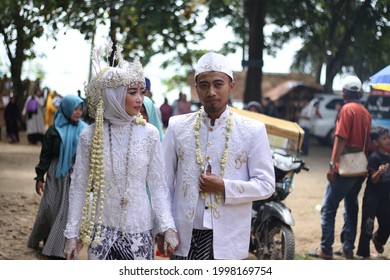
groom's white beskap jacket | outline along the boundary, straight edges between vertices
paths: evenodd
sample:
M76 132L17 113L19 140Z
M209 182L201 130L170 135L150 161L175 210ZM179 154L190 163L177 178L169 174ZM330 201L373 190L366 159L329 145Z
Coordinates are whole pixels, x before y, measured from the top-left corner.
M197 113L188 114L170 117L169 125L164 138L163 145L168 181L173 201L173 213L181 244L175 254L181 256L188 256L193 228L198 229L213 229L213 246L215 259L242 259L248 256L251 223L252 201L266 199L274 193L275 187L275 179L273 162L267 135L264 123L233 113L232 126L229 141L228 155L224 178L225 192L217 209L209 207L205 210L205 201L201 197L199 191L199 179L201 172L200 167L196 160L195 127ZM202 116L199 136L201 153L206 166L208 161L212 167L212 173L220 176L222 156L225 148L229 108L215 121L214 127L210 125L210 120L204 112ZM215 199L215 195L208 195L205 199L212 203Z

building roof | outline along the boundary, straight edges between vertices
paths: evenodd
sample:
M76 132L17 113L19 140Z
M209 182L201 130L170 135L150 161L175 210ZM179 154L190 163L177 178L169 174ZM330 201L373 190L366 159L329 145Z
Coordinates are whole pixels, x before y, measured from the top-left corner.
M322 86L313 84L307 84L303 82L299 81L289 80L283 82L263 93L262 96L264 98L269 98L273 101L277 101L278 100L287 94L291 93L293 94L299 92L299 96L309 95L309 96L313 94L318 92L322 92L323 90Z

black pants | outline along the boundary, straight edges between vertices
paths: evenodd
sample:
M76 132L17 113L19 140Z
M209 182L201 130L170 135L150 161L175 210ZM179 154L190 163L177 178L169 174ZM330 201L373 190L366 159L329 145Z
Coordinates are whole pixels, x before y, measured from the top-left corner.
M27 135L28 141L31 144L37 144L39 142L43 143L44 138L44 134L39 133L35 133L33 134L29 134Z
M378 219L378 229L376 235L376 241L383 245L387 242L390 232L390 199L388 194L384 195L379 192L374 192L368 189L366 189L363 199L362 213L361 230L358 247L357 255L364 257L370 257L370 241L373 233L375 217Z

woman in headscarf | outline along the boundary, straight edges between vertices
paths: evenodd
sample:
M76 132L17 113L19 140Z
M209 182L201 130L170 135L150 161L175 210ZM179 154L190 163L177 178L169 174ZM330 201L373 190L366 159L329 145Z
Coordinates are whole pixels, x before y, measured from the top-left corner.
M162 124L159 117L154 103L151 98L145 95L144 98L142 106L140 112L143 118L149 123L153 125L158 129L160 137L160 141L162 142L164 133L163 134ZM146 190L151 204L151 196L149 187L147 185L147 189ZM146 79L146 84L148 83L148 79Z
M155 127L145 121L140 113L145 91L145 81L142 66L138 60L131 63L125 62L120 54L121 47L117 45L118 67L108 67L99 72L86 87L86 95L89 101L90 114L95 118L95 123L87 128L81 135L70 191L70 206L65 235L67 239L64 250L68 259L76 259L82 243L88 245L88 259L143 259L154 259L154 234L164 235L166 252L173 252L179 243L171 211L169 187L167 187L164 161L159 133ZM146 191L146 184L150 188L152 208ZM94 61L99 61L98 51L94 51Z
M258 102L256 101L253 101L249 102L246 108L246 110L255 112L263 114L264 112L262 105Z
M44 115L44 99L42 91L38 87L34 92L34 94L28 97L25 102L22 112L22 114L26 119L27 137L29 144L35 144L39 142L43 143L44 136L45 132ZM28 105L32 102L36 104L35 111L31 111L32 108Z
M144 95L144 99L143 104L141 109L141 113L144 119L148 122L155 126L158 130L159 131L160 139L162 142L164 133L163 131L162 124L155 106L153 101L148 97Z
M61 103L54 117L54 124L50 126L45 135L40 155L39 162L35 169L36 173L36 191L39 195L43 194L33 228L28 241L28 247L38 249L41 241L44 243L42 254L48 256L61 258L65 258L63 248L65 240L64 233L68 211L68 199L70 183L70 176L75 158L80 132L87 126L84 122L80 120L83 112L83 100L75 95L66 95ZM44 178L46 173L46 183Z
M57 110L57 108L54 104L53 101L57 94L56 91L52 91L48 94L46 102L45 120L44 118L46 127L48 127L52 125L54 121L54 117Z

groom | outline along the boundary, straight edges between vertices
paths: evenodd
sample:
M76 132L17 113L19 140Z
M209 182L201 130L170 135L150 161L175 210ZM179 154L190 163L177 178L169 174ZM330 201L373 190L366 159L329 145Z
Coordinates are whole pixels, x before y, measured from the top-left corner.
M227 104L235 86L233 73L225 56L210 51L199 59L195 73L195 86L202 108L197 112L171 117L163 143L169 185L172 193L174 218L180 241L179 247L171 259L243 259L248 257L251 221L252 201L266 199L273 194L275 181L273 164L265 124L232 112Z

